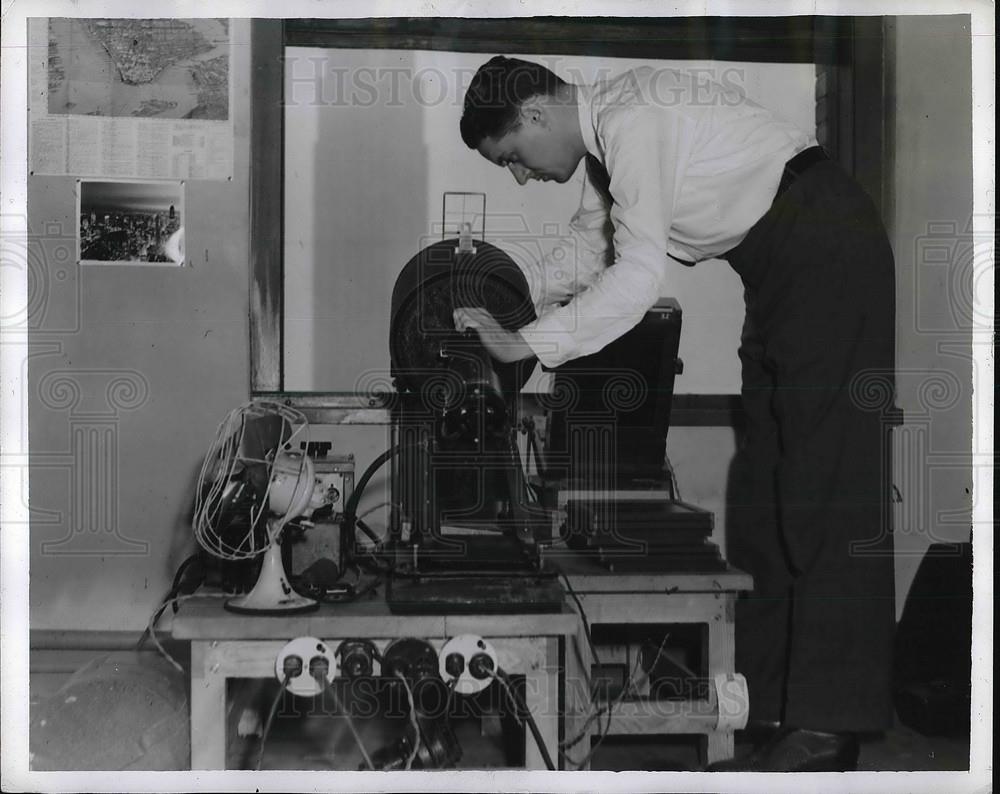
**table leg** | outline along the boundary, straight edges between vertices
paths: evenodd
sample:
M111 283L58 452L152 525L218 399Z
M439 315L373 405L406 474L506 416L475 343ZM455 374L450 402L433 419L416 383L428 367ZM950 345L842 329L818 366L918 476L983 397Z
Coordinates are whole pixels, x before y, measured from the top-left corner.
M541 643L544 651L538 664L533 664L526 670L525 691L525 705L532 716L539 730L540 735L554 763L558 768L559 714L559 682L560 675L558 654L559 644L559 637L540 638L536 641ZM525 725L525 768L530 769L547 769L543 757L529 728Z
M732 758L735 752L734 733L731 731L714 731L707 734L707 739L706 756L708 765L717 761L727 760Z
M711 680L718 674L732 673L735 669L735 601L733 593L726 593L721 596L720 609L708 623L708 675ZM731 759L735 753L734 732L730 729L711 731L707 736L706 751L706 763L710 764L717 761Z
M591 711L590 674L592 662L590 650L581 621L576 634L567 638L566 643L565 664L566 668L564 685L565 691L564 707L566 712L565 727L565 735L567 740L574 738L582 732L584 736L571 748L567 748L567 754L574 759L581 759L588 754L590 746L590 736L593 732L594 725L583 728ZM568 767L572 769L578 768L569 762ZM589 763L579 768L588 769Z
M226 678L211 658L212 643L208 641L191 641L191 713L190 717L191 753L191 766L192 770L225 769L226 722Z

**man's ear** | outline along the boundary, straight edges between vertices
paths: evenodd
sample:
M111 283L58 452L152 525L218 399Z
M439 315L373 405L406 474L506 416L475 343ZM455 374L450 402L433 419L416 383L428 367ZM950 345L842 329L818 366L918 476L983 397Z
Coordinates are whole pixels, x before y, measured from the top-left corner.
M538 125L543 128L547 128L549 123L548 111L540 101L540 97L536 95L524 101L520 108L519 117L522 124L527 124Z

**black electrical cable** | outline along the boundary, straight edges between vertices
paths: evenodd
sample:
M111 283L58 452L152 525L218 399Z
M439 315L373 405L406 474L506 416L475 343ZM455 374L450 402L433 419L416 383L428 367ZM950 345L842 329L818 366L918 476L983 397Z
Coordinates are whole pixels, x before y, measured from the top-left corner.
M544 479L546 474L546 470L540 453L538 448L537 437L534 421L532 421L526 425L528 460L529 466L532 456L535 461L536 468L540 476Z
M670 492L671 501L683 501L680 491L679 484L674 467L668 456L664 455L664 468L669 477L668 485Z
M496 671L496 676L508 686L502 687L511 701L516 715L520 715L527 723L547 769L551 771L557 771L555 766L531 712L523 701L518 695L511 684L509 677L499 666Z
M359 529L377 546L381 545L382 540L361 518L356 518L354 521L356 527Z
M179 565L174 577L171 588L171 597L175 597L180 594L180 590L183 576L189 566L201 560L202 556L200 552L194 552Z
M180 593L180 589L183 576L189 566L201 559L200 553L196 552L181 562L176 571L170 589L156 610L152 619L151 623L155 624L164 610ZM149 634L149 623L147 624L134 647L139 650ZM174 609L176 613L177 606L175 601Z
M164 600L158 606L155 610L151 619L147 624L136 643L135 650L141 650L143 644L148 636L150 636L150 630L149 626L156 623L162 613L173 598L172 594L168 593Z
M538 486L525 479L525 484L530 493L533 497L535 504L542 504L542 491Z
M328 591L322 586L312 585L302 582L300 578L292 577L292 584L302 595L312 598L323 603L334 604L350 603L356 601L375 590L383 581L381 576L375 576L362 586L358 586L359 583L345 584L343 591L333 592Z
M356 521L356 512L362 494L368 483L380 467L394 456L404 449L403 445L398 444L391 447L376 458L368 467L359 479L345 505L343 513L345 521Z
M585 634L594 662L600 666L600 661L593 642L588 618L581 602L577 594L571 584L565 572L559 571L560 575L564 582L568 592L575 602L583 624Z
M362 495L368 483L380 467L400 452L411 447L411 445L396 444L378 456L366 469L355 485L353 490L344 507L343 514L342 532L352 540L351 546L353 546L353 540L356 529L359 525L359 520L357 516L357 509Z
M291 676L290 674L286 674L283 679L280 687L272 703L264 728L258 753L255 770L260 770L263 758L265 746L268 737L277 711L284 693L287 689Z

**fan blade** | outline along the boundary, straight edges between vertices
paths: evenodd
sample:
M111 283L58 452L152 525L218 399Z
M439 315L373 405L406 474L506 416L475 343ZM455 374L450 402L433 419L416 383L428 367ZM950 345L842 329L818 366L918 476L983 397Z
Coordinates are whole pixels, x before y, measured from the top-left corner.
M272 459L275 454L290 435L290 431L284 418L274 414L245 417L239 456L245 460L264 461ZM265 472L265 487L267 477Z
M247 478L253 488L256 499L261 503L265 500L269 484L271 464L292 432L286 418L271 413L260 415L249 415L245 417L239 455L247 469Z
M239 513L249 514L249 510L257 503L248 480L243 473L232 477L227 483L213 508L216 515L224 517Z
M229 478L222 489L206 507L206 513L218 542L218 547L228 553L261 549L266 545L266 531L264 511L260 509L263 493L251 480L252 473L249 468L259 468L255 466L237 469ZM266 478L266 466L260 465L263 470Z
M246 477L247 481L253 489L255 496L258 501L263 502L267 493L269 480L269 465L265 463L246 463Z

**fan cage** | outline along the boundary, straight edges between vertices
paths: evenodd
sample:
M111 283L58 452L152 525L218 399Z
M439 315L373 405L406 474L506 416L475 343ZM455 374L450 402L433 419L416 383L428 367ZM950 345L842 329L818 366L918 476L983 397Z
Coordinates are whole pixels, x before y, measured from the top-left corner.
M196 540L205 551L221 559L234 561L252 559L265 552L288 520L295 516L280 516L270 523L265 532L257 531L261 521L266 518L276 458L280 452L292 450L294 442L304 442L308 448L308 421L302 412L292 407L270 400L254 400L231 411L219 426L201 468L197 485L193 527ZM225 499L227 488L239 487L238 477L251 466L266 465L267 477L266 490L250 509L248 528L236 540L224 536L224 530L230 525L226 511L232 504ZM254 421L278 416L281 420L281 429L277 442L264 458L244 454L248 429ZM299 475L306 471L306 455L302 454L299 460Z

